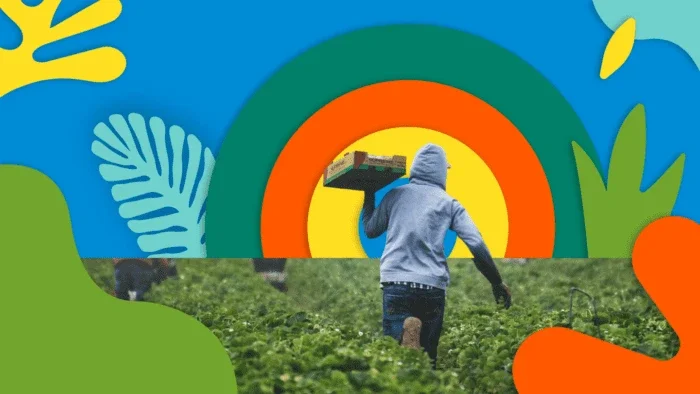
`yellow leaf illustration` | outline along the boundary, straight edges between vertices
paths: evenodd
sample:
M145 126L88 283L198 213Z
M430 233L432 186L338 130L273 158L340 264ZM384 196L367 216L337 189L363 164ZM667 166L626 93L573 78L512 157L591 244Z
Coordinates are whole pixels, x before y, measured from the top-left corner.
M604 52L600 71L600 75L601 79L606 79L619 69L627 60L632 50L634 44L636 29L636 22L634 18L629 18L614 32L607 45Z
M122 10L121 0L99 0L66 20L51 26L54 15L62 0L45 0L36 6L27 6L20 0L0 0L0 7L11 20L15 22L22 32L22 41L19 47L12 50L0 49L0 62L2 69L0 76L0 97L16 89L38 82L59 79L67 79L94 82L109 82L119 77L126 69L126 57L118 50L111 47L101 47L46 62L34 61L34 53L41 47L97 28L112 22L118 18Z

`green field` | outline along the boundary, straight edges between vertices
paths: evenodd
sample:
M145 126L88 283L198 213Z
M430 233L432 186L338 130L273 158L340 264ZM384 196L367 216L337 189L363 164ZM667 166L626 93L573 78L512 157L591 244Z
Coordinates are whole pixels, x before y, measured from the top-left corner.
M679 347L678 338L636 280L629 260L531 260L525 266L500 262L498 267L513 293L513 306L508 311L496 306L488 284L469 260L451 260L452 283L448 291L443 334L441 338L437 371L431 371L428 357L421 352L399 347L394 341L381 335L381 296L378 260L290 260L288 264L288 294L279 293L255 274L249 259L231 260L179 260L180 278L156 286L148 295L148 300L176 308L195 317L212 330L230 354L241 393L367 393L376 392L399 393L515 393L511 372L513 357L519 345L528 335L541 328L564 325L568 322L570 287L575 286L596 296L602 337L608 341L662 360L672 357ZM585 297L576 297L573 329L596 335L592 311ZM99 287L111 292L113 286L112 267L110 261L90 260L84 263Z

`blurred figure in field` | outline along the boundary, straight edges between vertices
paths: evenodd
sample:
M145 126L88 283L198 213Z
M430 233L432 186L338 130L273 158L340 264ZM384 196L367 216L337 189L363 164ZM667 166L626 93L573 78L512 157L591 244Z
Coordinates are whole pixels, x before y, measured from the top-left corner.
M126 258L125 258L113 258L115 281L115 289L114 294L118 299L126 300L143 301L145 293L150 289L153 283L162 281L163 271L167 274L170 263L169 259Z
M173 278L177 279L178 273L175 260L173 259L158 259L167 261L163 264L156 264L153 269L154 273L154 283L159 284L168 278Z
M286 277L285 267L287 259L281 258L254 258L252 260L255 272L259 273L265 280L278 290L282 292L287 292Z

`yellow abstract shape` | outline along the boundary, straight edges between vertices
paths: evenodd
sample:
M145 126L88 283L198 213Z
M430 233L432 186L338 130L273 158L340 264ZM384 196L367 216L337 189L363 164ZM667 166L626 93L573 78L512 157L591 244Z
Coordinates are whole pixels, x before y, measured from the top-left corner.
M0 8L21 30L23 37L20 46L12 50L0 49L0 65L2 69L0 76L0 97L14 90L37 82L60 79L78 80L101 83L116 80L126 69L126 57L118 50L111 47L101 47L46 62L39 62L34 59L34 53L41 47L97 28L112 22L118 18L122 10L121 0L99 0L71 17L51 28L51 23L62 0L45 0L36 6L27 6L20 0L0 0Z
M600 72L601 79L606 79L619 69L627 60L632 50L634 43L636 31L636 22L634 18L629 18L615 31L606 46L603 56Z
M360 150L381 155L407 155L407 165L409 169L415 154L420 147L429 142L437 144L444 148L452 168L448 170L447 185L447 192L461 202L479 228L494 257L504 257L507 245L509 224L506 202L498 181L486 163L470 148L451 136L429 129L414 127L399 127L375 132L355 142L339 153L335 161L349 151ZM312 257L319 258L341 257L346 258L367 258L361 243L358 228L359 216L364 196L362 192L328 188L324 187L321 176L312 196L307 219L307 226L309 247ZM471 253L461 240L458 239L449 258L467 258L472 257Z

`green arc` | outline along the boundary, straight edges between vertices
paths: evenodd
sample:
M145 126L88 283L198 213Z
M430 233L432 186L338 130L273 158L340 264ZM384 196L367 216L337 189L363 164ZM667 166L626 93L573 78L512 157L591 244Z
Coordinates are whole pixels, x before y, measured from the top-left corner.
M232 124L223 143L212 175L208 197L206 226L208 257L258 256L262 255L260 235L260 215L267 179L279 154L289 139L304 121L330 101L350 91L375 83L406 79L430 81L455 87L477 96L498 110L520 130L539 158L549 181L554 203L556 226L554 257L587 257L587 249L581 197L571 142L575 141L591 157L597 168L601 167L591 140L578 116L567 101L549 81L535 69L517 56L495 44L477 36L453 29L427 25L392 25L362 29L339 36L310 49L282 67L249 99Z

